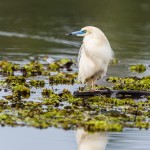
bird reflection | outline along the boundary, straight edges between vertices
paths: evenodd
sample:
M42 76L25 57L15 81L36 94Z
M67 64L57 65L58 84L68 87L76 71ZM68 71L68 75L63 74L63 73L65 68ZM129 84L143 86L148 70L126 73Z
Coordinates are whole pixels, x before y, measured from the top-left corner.
M78 150L105 150L106 146L108 140L107 133L103 132L89 133L85 131L82 129L77 129L76 134L77 143L78 147Z

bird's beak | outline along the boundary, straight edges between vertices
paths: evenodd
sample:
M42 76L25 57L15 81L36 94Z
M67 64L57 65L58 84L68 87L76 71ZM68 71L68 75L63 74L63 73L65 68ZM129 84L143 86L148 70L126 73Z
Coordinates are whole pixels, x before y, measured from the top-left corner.
M78 31L72 32L68 34L65 35L73 35L80 36L86 33L82 30Z

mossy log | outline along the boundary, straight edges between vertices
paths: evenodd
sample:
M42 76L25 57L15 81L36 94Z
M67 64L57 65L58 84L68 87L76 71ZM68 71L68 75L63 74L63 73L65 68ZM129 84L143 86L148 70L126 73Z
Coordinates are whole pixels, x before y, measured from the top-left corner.
M88 91L76 91L74 92L74 96L79 97L88 97L92 96L105 95L109 97L132 97L139 98L143 96L150 96L150 91L146 91L130 90L111 90L107 89L109 90L104 90Z

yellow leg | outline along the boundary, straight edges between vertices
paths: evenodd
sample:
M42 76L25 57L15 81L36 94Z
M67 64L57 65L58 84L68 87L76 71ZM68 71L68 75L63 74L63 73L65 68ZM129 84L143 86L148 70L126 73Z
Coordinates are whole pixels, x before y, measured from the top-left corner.
M87 84L87 88L88 86L91 91L95 91L94 85L94 81L93 77L90 78L86 80Z
M94 81L92 77L92 91L94 91Z

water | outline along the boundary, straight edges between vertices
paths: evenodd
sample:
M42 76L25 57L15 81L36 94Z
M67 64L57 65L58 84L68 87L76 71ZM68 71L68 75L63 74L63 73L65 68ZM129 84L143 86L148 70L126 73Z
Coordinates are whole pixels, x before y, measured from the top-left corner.
M78 50L82 42L82 39L78 37L67 37L65 34L79 29L87 25L93 25L99 27L105 33L108 38L117 58L121 62L117 65L110 66L108 73L108 75L119 76L126 76L133 75L141 76L149 75L150 67L148 67L147 71L141 74L130 73L128 69L129 65L132 64L142 63L146 65L150 65L150 16L150 0L114 0L95 0L93 1L87 0L14 0L6 0L0 2L0 60L8 60L16 62L25 63L34 57L47 55L55 59L67 57L77 59ZM5 127L0 129L1 134L0 137L1 149L6 150L14 149L16 150L23 149L50 150L65 149L76 150L77 146L74 131L65 131L51 128L46 130L39 130L31 128L11 128ZM108 135L109 139L105 150L120 150L118 149L127 150L136 150L140 149L149 150L150 145L149 143L150 133L149 131L134 129L128 129L121 133L111 133Z
M51 128L42 130L24 127L11 128L9 127L3 127L5 128L0 128L0 137L1 149L4 150L34 150L32 149L40 150L44 149L45 150L60 150L58 149L65 150L77 150L78 146L77 141L76 135L77 137L77 132L75 131L66 131L59 129ZM150 131L141 130L135 129L125 129L123 132L119 133L113 132L115 133L97 133L91 137L91 134L86 135L86 140L83 139L82 144L86 143L89 148L92 144L95 146L103 146L107 145L105 150L135 150L139 150L143 149L145 150L149 150L150 145L149 141L150 135ZM96 149L91 149L94 150L98 150ZM80 149L83 150L85 149Z
M59 0L31 0L33 1L25 0L14 0L13 2L10 0L6 0L0 3L0 51L1 59L7 58L14 59L18 56L21 58L27 58L30 56L34 56L42 54L55 56L58 55L61 57L65 56L67 57L71 55L76 57L81 43L82 39L78 37L68 37L64 35L72 31L77 30L87 25L93 25L99 27L105 33L108 38L117 58L123 63L142 63L149 64L150 54L149 56L150 44L150 20L149 16L150 12L150 4L149 0L137 0L129 1L131 0L122 1L116 0L115 2L112 0L101 0L103 1L96 0L93 2L89 0L75 0L67 0L63 1Z

